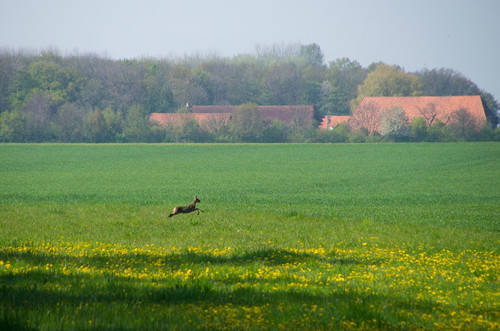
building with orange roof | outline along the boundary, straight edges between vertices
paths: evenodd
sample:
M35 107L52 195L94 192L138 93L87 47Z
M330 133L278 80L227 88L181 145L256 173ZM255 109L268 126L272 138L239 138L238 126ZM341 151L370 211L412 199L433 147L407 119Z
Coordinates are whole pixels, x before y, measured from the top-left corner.
M184 123L188 121L195 121L204 129L210 132L216 131L222 127L228 125L231 115L230 113L151 113L149 119L151 123L155 123L161 126L166 127L172 125L178 125Z
M353 129L358 129L364 126L371 133L378 131L378 118L383 110L387 110L397 106L402 108L409 122L418 117L423 118L429 127L437 120L445 124L449 124L453 119L455 113L461 110L467 112L474 122L476 129L478 129L486 123L486 116L480 95L473 95L469 96L430 96L408 97L364 97L354 112L354 116L325 116L320 126L321 129L328 129L334 127L340 123L349 123Z
M314 113L314 106L310 105L261 105L256 107L260 113L264 122L270 123L276 119L289 126L299 125L307 129L309 129L312 125ZM234 105L195 105L191 107L193 113L232 113L239 107Z
M436 119L447 125L452 118L453 113L461 109L466 110L473 118L478 128L486 123L486 118L484 109L480 95L473 95L471 96L431 96L409 97L364 97L358 106L357 110L369 104L374 106L380 110L390 109L397 106L403 109L410 122L415 118L421 117L426 120L427 125L431 125Z
M228 124L232 114L238 107L233 105L195 105L190 108L191 113L154 113L150 114L150 122L165 126L178 124L184 121L193 120L197 121L202 128L212 131ZM312 125L314 112L314 106L304 105L285 105L287 106L274 105L264 106L257 106L257 109L260 113L264 122L270 124L274 120L278 120L289 126L298 125L308 130Z
M342 123L346 123L346 125L351 118L351 116L349 115L341 115L343 116L335 115L327 115L323 117L321 122L318 128L324 130L331 129L337 126Z

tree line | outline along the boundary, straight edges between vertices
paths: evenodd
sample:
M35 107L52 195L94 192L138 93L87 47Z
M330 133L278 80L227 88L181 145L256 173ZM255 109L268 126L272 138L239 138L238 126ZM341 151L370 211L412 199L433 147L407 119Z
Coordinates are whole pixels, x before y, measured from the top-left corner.
M482 133L458 135L448 128L438 139L495 139L499 104L492 95L458 72L445 68L407 72L399 66L376 63L364 67L354 60L343 57L327 63L318 44L303 45L259 47L255 54L234 56L230 58L214 56L194 56L170 59L147 58L114 60L91 54L62 56L56 51L44 51L37 53L0 50L0 142L142 142L183 141L364 141L378 138L347 127L325 132L288 127L276 121L265 127L256 124L256 132L241 134L235 123L214 132L207 132L192 122L175 127L162 128L149 123L149 114L153 112L186 112L186 104L211 105L231 104L280 105L314 105L316 122L327 114L343 115L350 114L364 96L406 96L481 95L489 125ZM408 123L405 139L411 140L410 129L412 123Z

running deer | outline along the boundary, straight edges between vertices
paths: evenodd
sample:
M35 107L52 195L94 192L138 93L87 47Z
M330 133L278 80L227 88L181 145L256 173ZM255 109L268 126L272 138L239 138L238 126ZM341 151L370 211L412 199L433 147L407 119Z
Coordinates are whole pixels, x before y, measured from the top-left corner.
M190 204L186 206L178 206L174 208L172 212L168 217L171 217L178 214L183 213L190 213L194 211L198 211L198 215L202 210L198 208L196 208L196 203L200 202L200 201L195 194L194 199L194 201Z

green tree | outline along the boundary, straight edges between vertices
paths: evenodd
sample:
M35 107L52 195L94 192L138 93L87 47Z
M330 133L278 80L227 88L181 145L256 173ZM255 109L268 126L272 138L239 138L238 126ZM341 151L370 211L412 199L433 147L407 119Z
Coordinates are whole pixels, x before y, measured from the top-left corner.
M32 89L42 92L47 94L55 104L61 104L65 102L72 102L77 101L82 80L78 73L73 68L64 68L55 63L41 60L34 62L29 66L28 70L30 77L30 81Z
M129 108L126 114L125 119L123 130L124 135L126 140L130 142L147 142L149 138L150 128L149 120L148 116L144 111L142 107L138 105L134 105Z
M323 66L324 58L322 51L319 45L315 43L311 43L313 44L304 45L300 46L299 57L300 57L304 60L307 65L314 67L319 67Z
M173 93L167 85L166 75L160 72L157 64L152 64L145 76L142 82L144 90L144 108L147 113L159 112L161 113L172 112L174 109L174 100Z
M19 142L23 141L24 137L24 124L22 116L18 111L5 111L0 114L0 142Z
M319 103L321 98L321 92L322 82L324 79L324 71L322 66L313 66L309 65L302 69L301 78L303 82L301 88L301 95L297 101L297 103L310 105Z
M446 125L439 120L435 120L432 125L428 127L427 134L425 141L435 142L444 141L448 141L451 139L450 138Z
M119 111L115 111L110 107L108 107L103 110L102 114L105 122L106 128L106 141L121 141L122 139L123 114Z
M451 69L443 68L427 70L420 71L416 73L420 78L422 85L422 91L423 95L434 96L476 95L480 95L485 110L485 114L491 127L495 128L499 121L497 112L500 108L498 101L489 93L481 89L472 81L460 73Z
M265 99L267 104L281 105L288 104L295 105L301 103L301 94L303 83L300 71L296 64L292 62L278 62L269 67L265 79Z
M396 66L391 66L383 64L378 64L375 70L367 75L366 78L358 88L358 96L351 104L354 109L364 97L369 96L416 96L421 95L421 84L418 76L404 72L403 70Z
M427 125L425 119L421 117L417 117L415 118L414 118L410 125L410 139L413 141L423 141L425 138L427 134Z
M201 128L197 121L193 119L186 116L183 120L174 127L175 141L180 142L209 142L213 140L213 138L211 134Z
M84 125L86 116L85 111L73 103L66 103L58 108L55 118L53 123L55 127L56 135L57 140L65 142L73 142L82 141L85 135L84 132Z
M95 142L97 143L105 141L107 135L106 128L106 122L102 113L100 109L96 108L88 114L86 120L88 136L91 142Z
M288 128L282 122L277 119L275 119L270 125L264 128L262 132L261 139L263 142L274 143L282 143L287 141L288 137Z
M357 95L357 88L364 80L367 74L367 70L362 67L357 61L352 61L347 58L340 58L330 63L325 75L326 80L323 83L321 87L321 95L319 107L322 115L330 114L345 115L350 113L350 104L351 100L355 99Z
M243 104L236 108L232 115L230 126L230 130L235 138L240 141L246 141L253 142L258 141L262 133L263 127L263 123L262 118L260 112L255 104Z

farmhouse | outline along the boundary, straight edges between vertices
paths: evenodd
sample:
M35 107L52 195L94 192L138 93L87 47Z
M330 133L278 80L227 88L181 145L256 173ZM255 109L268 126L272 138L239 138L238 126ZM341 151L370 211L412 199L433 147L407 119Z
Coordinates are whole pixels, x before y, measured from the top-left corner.
M406 115L409 122L418 117L422 117L426 122L428 126L432 125L434 121L438 120L447 125L454 120L454 113L461 110L467 112L475 124L476 128L479 128L486 123L486 117L481 98L478 94L472 96L432 96L410 97L364 97L351 116L325 116L320 126L321 129L328 129L334 127L340 123L347 122L354 128L364 127L372 131L378 131L378 117L383 110L391 109L393 107L401 107Z
M230 119L230 113L212 113L214 114L206 113L152 113L150 116L150 122L153 123L153 122L165 127L171 125L175 125L185 123L193 120L197 122L202 128L210 132L215 131L228 124Z
M327 115L325 116L324 116L319 126L319 129L328 130L326 129L331 129L337 126L342 123L348 123L351 117L352 116L346 115L341 116L333 115Z
M311 128L313 119L314 106L310 105L264 105L256 107L260 113L264 121L269 123L276 119L287 125L293 126L294 125L299 125L305 128ZM205 106L202 105L198 106L192 106L192 113L233 113L239 106L228 105L216 106Z
M218 128L229 123L232 113L239 107L232 105L195 105L191 107L191 113L152 113L150 116L150 122L156 122L163 126L167 126L171 124L181 123L182 121L193 120L197 121L201 127L208 129ZM301 105L297 106L293 105L279 106L271 105L269 106L258 106L257 109L260 113L264 122L270 123L275 119L279 120L285 124L290 126L297 125L308 129L312 126L314 106L306 105Z

